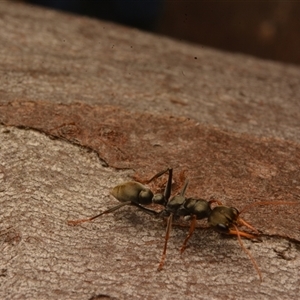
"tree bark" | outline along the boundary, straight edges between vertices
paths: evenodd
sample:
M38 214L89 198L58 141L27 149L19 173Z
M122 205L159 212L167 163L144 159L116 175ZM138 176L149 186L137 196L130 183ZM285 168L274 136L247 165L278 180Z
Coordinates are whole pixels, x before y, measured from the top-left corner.
M299 295L300 239L299 195L300 183L300 111L299 107L300 67L269 62L242 55L224 53L104 22L10 2L2 1L0 23L1 52L0 115L0 176L1 208L0 238L1 256L0 279L0 299L179 299L215 299L234 298L238 299L295 298ZM224 237L206 228L206 222L200 224L181 256L179 250L188 232L186 227L174 226L169 240L165 268L160 272L156 271L164 247L165 223L129 206L80 226L67 226L67 220L91 216L120 203L109 194L111 188L124 181L132 179L143 181L168 166L174 167L173 193L180 189L186 177L190 179L187 195L209 199L213 198L240 209L258 201L294 201L295 204L255 206L242 217L263 233L261 242L244 240L245 246L258 263L264 279L261 283L249 257L242 250L236 237ZM149 185L154 192L164 187L164 178Z

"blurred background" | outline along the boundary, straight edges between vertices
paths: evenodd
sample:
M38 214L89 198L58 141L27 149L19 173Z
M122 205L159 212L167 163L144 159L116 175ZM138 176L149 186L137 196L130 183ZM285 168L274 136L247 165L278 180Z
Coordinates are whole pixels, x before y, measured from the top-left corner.
M274 1L270 0L258 1L249 1L245 0L231 1L218 0L212 1L192 0L26 0L22 2L50 7L56 9L111 21L169 36L174 38L204 45L232 52L237 52L249 54L262 58L296 64L300 64L300 1Z

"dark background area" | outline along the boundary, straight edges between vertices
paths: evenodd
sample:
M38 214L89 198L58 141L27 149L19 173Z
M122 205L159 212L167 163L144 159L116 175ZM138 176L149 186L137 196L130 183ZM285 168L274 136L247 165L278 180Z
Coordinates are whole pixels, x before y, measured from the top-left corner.
M177 1L151 0L103 0L99 1L91 0L28 0L28 2L70 12L112 21L188 41L228 51L244 53L267 59L296 64L300 64L300 2L296 1L204 1L191 1L181 0Z

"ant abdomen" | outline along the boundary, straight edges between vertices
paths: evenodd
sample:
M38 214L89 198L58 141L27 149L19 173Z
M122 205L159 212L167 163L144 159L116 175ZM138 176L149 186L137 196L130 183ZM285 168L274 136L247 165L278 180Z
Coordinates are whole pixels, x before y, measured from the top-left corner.
M116 186L111 191L111 195L115 197L118 201L123 202L132 202L143 205L148 205L152 203L153 194L151 190L143 185L137 182L133 181L129 181Z

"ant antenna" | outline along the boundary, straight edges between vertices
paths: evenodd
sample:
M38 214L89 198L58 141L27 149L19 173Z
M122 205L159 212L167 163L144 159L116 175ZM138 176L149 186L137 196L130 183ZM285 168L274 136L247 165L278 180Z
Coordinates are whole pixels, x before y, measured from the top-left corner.
M240 214L246 211L247 211L253 207L258 206L275 205L293 205L300 204L299 202L295 201L258 201L260 202L255 202L245 206L240 212Z
M256 270L261 282L262 282L262 275L260 270L255 259L254 258L251 254L249 250L245 247L243 242L241 238L240 232L235 224L233 224L234 228L235 228L236 234L238 238L239 243L244 252L247 254L251 261L255 269Z

